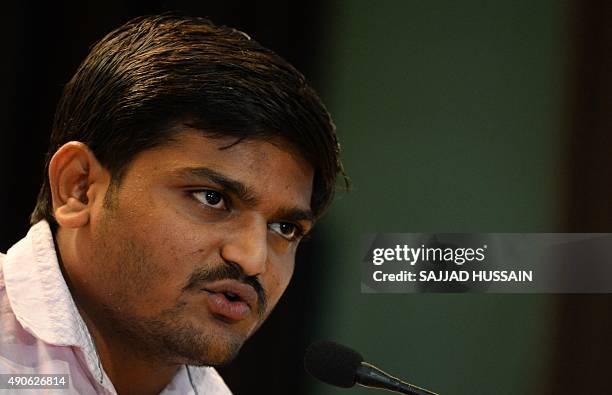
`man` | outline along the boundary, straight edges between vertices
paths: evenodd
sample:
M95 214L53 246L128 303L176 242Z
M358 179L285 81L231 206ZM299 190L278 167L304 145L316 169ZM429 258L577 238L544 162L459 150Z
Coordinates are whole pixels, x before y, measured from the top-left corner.
M333 123L318 96L292 66L242 33L201 19L165 15L135 19L107 35L94 47L65 88L56 112L44 180L28 235L0 257L0 373L13 375L36 374L69 374L71 394L226 394L230 392L212 367L228 363L271 312L291 279L297 245L331 203L337 176L343 174Z

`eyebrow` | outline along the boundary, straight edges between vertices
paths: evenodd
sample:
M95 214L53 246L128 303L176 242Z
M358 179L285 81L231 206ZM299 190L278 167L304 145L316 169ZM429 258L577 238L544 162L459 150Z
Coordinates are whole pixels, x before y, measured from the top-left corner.
M313 222L315 221L315 217L313 213L310 209L303 209L299 207L294 207L290 208L282 208L276 212L275 217L285 220L292 221L306 221Z
M252 206L257 205L261 200L253 190L241 182L230 178L229 177L207 167L188 167L177 170L177 173L196 178L203 178L212 181L228 191L234 194L241 200ZM283 220L292 221L304 221L315 222L316 217L310 208L306 209L299 207L290 207L286 208L280 208L273 216Z

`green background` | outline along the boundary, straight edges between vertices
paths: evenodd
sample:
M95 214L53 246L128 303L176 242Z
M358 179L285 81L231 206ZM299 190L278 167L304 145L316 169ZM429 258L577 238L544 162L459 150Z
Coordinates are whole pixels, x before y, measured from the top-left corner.
M317 67L323 76L321 93L337 123L345 165L354 185L351 193L339 195L329 215L320 224L330 249L320 274L317 336L351 345L362 352L367 360L402 378L444 394L535 394L541 391L550 354L553 296L468 294L368 295L360 294L361 234L380 232L559 232L561 165L564 143L562 110L567 58L567 3L550 1L337 1L330 5L328 43ZM346 391L311 381L311 394L346 394ZM352 394L371 394L375 390L357 389Z

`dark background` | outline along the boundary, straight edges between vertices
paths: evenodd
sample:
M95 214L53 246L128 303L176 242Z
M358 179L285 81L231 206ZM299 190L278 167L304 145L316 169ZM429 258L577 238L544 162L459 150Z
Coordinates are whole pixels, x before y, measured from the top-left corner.
M169 11L208 17L216 23L238 28L283 56L306 75L310 75L310 60L315 58L321 34L321 5L318 0L306 3L241 1L178 1L172 2L156 1L54 2L50 3L26 1L10 3L3 13L3 35L4 39L3 60L4 88L2 94L2 132L0 139L2 166L2 226L0 230L0 251L5 251L25 234L29 226L28 218L33 208L42 177L43 160L47 147L53 114L64 84L68 81L93 44L107 33L133 17ZM307 242L298 262L293 284L268 322L244 348L238 360L222 371L226 380L236 394L257 393L286 394L302 387L303 374L301 365L302 353L310 339L305 338L306 329L312 320L313 304L308 289L313 280L312 265L300 264L311 255Z
M329 66L326 57L333 49L328 34L342 22L347 3L316 1L307 2L171 1L124 2L114 1L85 3L57 2L46 4L30 1L3 4L2 45L2 131L0 138L2 225L0 229L0 251L5 251L28 231L28 221L42 178L42 163L55 106L63 88L93 43L115 27L135 16L172 10L209 17L217 23L237 27L286 58L306 75L325 100L336 95L332 87L337 87L324 72ZM554 117L560 126L553 138L562 142L555 180L556 186L554 227L546 231L612 232L612 7L608 1L563 1L562 39L560 43L566 66L560 76L561 108ZM312 339L326 333L331 309L324 308L334 290L322 291L329 255L334 253L333 241L339 229L353 226L349 220L336 227L321 224L312 240L302 246L292 284L271 318L245 347L237 360L221 372L236 394L306 394L331 390L314 387L310 378L305 377L301 365L303 350ZM612 393L608 378L612 367L612 300L609 295L560 295L551 298L543 329L547 352L533 350L533 356L542 367L530 393L579 394ZM443 379L452 373L429 365L428 383L443 393L501 393L513 384L500 382L498 389L482 388L473 382L470 391L453 390ZM412 35L414 20L395 27L406 35L389 37L380 46L404 39L421 40ZM351 151L351 138L340 121L339 130L349 144L348 155L367 157L366 153ZM349 334L360 331L358 320L354 325L347 321L346 326L329 332ZM362 298L355 283L354 303L349 307L365 318L366 313L358 310ZM399 318L389 311L388 321L375 323L381 327L394 326ZM489 15L485 6L471 2L471 13ZM387 112L395 111L396 98L389 97L387 102L380 102ZM358 29L343 34L367 38L369 31ZM373 335L363 334L373 348L382 340ZM485 376L491 367L483 362L475 367ZM496 350L482 349L482 353L504 360L505 355L495 355ZM352 192L358 196L371 186L363 183ZM379 229L377 231L424 231L428 229ZM359 166L354 164L349 170L359 180ZM437 341L422 334L417 342ZM387 141L383 130L376 135L383 143ZM406 97L419 96L420 92L406 91ZM350 81L350 85L366 85L367 81ZM408 2L397 2L398 9L405 9ZM444 359L449 355L434 355L431 360ZM462 300L467 306L482 301ZM498 228L465 230L504 231ZM376 150L377 147L362 145L361 149ZM445 108L440 117L453 115ZM525 212L518 210L513 215L520 217ZM450 10L450 2L439 7ZM385 2L391 13L395 7ZM543 229L521 229L525 231L539 231ZM526 46L538 44L526 41ZM387 339L387 343L402 339Z

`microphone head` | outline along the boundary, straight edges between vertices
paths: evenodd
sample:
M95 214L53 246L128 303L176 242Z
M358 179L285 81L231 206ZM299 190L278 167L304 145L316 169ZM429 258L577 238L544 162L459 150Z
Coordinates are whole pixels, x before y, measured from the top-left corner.
M306 350L304 360L304 366L306 371L316 378L326 383L337 386L347 388L354 386L356 373L357 369L363 361L363 357L358 352L340 344L330 341L319 341L311 344Z

